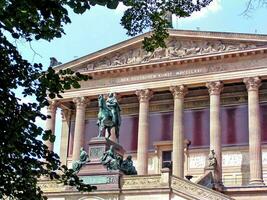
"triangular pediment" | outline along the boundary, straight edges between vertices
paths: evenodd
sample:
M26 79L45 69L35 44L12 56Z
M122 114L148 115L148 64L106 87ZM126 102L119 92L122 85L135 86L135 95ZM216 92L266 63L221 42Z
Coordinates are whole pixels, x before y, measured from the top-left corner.
M88 55L71 62L55 67L57 69L71 68L76 71L87 72L98 70L107 69L120 66L125 66L165 61L178 59L182 59L212 55L216 55L224 53L228 53L255 49L267 47L267 35L244 34L228 33L202 32L190 31L170 30L170 36L166 42L167 48L158 48L153 53L145 51L142 47L143 38L149 35L149 33L139 36L99 51Z

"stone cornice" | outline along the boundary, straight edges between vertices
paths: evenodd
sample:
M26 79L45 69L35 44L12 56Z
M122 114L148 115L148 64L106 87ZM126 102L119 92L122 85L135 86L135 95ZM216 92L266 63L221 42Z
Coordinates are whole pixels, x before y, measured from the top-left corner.
M255 34L241 33L225 32L221 32L203 31L183 30L176 30L170 29L169 32L170 36L178 36L182 37L183 36L187 37L202 38L221 39L234 40L238 40L238 41L242 40L249 41L247 40L254 41L266 41L267 39L267 35L261 34Z
M197 39L228 40L236 41L243 42L241 41L248 42L261 42L266 43L267 41L267 35L246 34L234 33L212 32L196 31L174 30L169 30L170 37L175 37L186 38L190 39L193 38ZM143 45L141 43L145 36L146 37L147 37L152 33L150 32L138 36L130 39L111 46L80 58L70 62L54 67L55 70L65 69L67 68L76 69L85 64L86 63L107 55L111 53L115 53L119 51L123 51L128 48L131 48L136 45L141 46Z
M156 90L154 91L165 90L173 85L187 85L189 88L197 86L204 86L207 82L221 80L224 82L242 82L244 77L252 77L260 75L262 80L266 79L267 75L266 60L265 58L256 58L258 57L244 60L240 59L229 62L201 62L200 64L194 63L189 64L182 67L181 68L176 66L170 71L161 71L155 70L155 73L134 74L130 72L128 76L116 77L107 79L103 79L88 81L88 85L82 85L81 89L68 91L61 95L67 99L79 96L95 96L99 94L108 93L111 91L126 94L133 93L137 90L146 88Z
M196 64L211 61L216 61L216 60L221 62L221 60L229 58L239 58L237 59L245 58L249 56L265 54L267 54L267 48L259 48L255 49L247 50L231 52L220 53L216 53L209 55L202 55L186 58L173 59L169 60L157 61L153 62L128 65L118 66L114 66L109 68L99 69L91 71L81 72L82 74L86 74L90 75L94 78L95 77L109 76L112 74L129 73L129 74L137 71L141 72L143 71L154 70L158 70L174 66L180 66L190 64Z
M245 58L249 56L254 55L267 54L267 49L265 46L264 48L260 48L254 49L230 52L220 53L216 53L205 55L197 55L193 57L182 58L165 60L157 61L153 62L136 64L119 66L113 66L108 68L98 69L97 70L81 72L81 73L90 75L94 77L95 76L101 76L119 73L127 73L146 70L152 69L151 70L164 68L173 66L177 65L181 65L195 63L195 64L204 62L209 61L220 61L224 59L231 58Z

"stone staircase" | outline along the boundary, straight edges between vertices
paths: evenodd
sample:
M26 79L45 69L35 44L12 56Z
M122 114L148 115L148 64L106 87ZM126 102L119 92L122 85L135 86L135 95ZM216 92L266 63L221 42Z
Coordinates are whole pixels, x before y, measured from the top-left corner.
M214 190L202 185L174 176L170 175L169 169L161 172L161 174L149 175L119 176L120 183L119 181L118 187L106 187L109 185L107 183L99 184L101 183L95 185L99 188L97 190L92 192L86 193L82 193L78 191L74 188L69 186L65 186L54 181L44 180L40 180L38 185L45 193L45 195L52 199L55 197L63 197L67 200L72 199L90 199L117 200L121 199L128 200L133 200L137 199L148 200L152 199L159 200L234 200L231 197ZM103 174L99 176L103 178Z
M193 200L233 200L233 198L216 191L209 188L192 182L184 179L173 176L171 178L171 188L173 192L173 193L186 199Z

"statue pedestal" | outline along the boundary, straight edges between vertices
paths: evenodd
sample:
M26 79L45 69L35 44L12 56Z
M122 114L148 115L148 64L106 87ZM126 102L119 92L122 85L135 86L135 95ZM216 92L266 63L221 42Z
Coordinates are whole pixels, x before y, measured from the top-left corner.
M119 188L119 184L120 176L122 175L121 172L117 171L108 171L106 167L102 164L100 159L104 155L102 154L108 150L112 144L116 153L123 157L125 151L122 146L104 137L93 137L89 142L89 151L88 153L90 161L83 166L79 172L78 175L84 182L85 183L97 186L98 191L99 190L106 189L107 187L110 189L115 189L115 190Z
M98 162L100 162L100 158L102 157L103 153L107 151L110 147L112 145L113 145L116 152L118 154L123 157L125 151L122 146L117 143L113 142L113 141L108 139L104 137L95 137L91 139L89 143L89 153L88 153L91 163Z
M107 172L96 173L84 175L80 175L80 172L78 175L81 180L83 180L83 183L93 185L91 186L96 186L98 191L103 190L116 190L120 189L120 179L123 174L121 172L117 171L109 171L111 172L105 171ZM87 166L83 167L81 171L85 168Z
M224 186L223 185L221 181L219 179L218 181L216 166L206 166L204 169L205 174L211 174L211 176L209 176L210 182L212 186L210 188L215 190L218 191L223 191Z

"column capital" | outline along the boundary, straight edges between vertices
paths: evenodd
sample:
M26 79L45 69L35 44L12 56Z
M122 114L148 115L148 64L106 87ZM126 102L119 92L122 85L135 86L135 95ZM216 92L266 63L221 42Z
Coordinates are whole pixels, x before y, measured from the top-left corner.
M153 94L153 91L149 89L146 89L142 90L138 90L136 91L136 95L137 95L140 102L144 102L148 101L152 98Z
M90 101L90 99L86 97L82 97L84 96L80 97L77 97L73 98L73 102L75 103L76 107L77 108L81 107L85 107L87 103L88 104Z
M53 101L49 101L49 105L47 106L47 110L51 112L56 112L56 110L60 105L60 101L56 100L51 100Z
M206 84L206 88L207 86L210 95L218 95L222 92L223 88L223 82L219 81L215 81L213 82L207 82Z
M62 121L66 121L69 120L70 114L71 114L71 110L69 109L61 109L61 113Z
M188 90L186 86L182 85L177 85L179 86L172 86L171 85L170 90L173 95L174 99L180 99L184 98L184 97L188 92Z
M253 91L258 90L261 85L261 79L258 77L247 77L249 78L244 78L243 81L245 84L248 91Z

